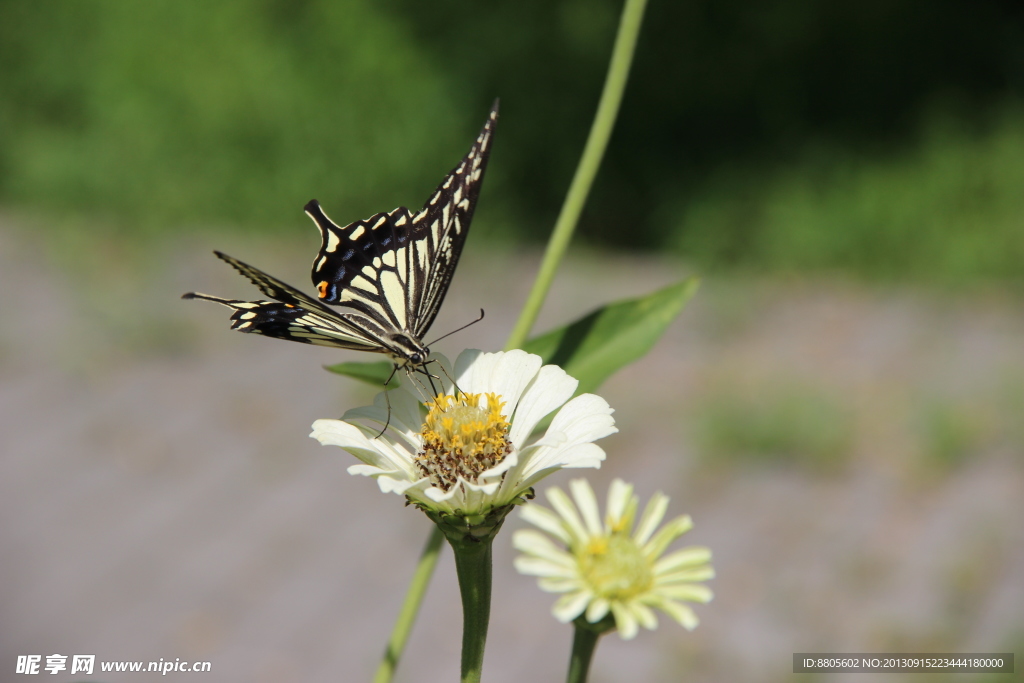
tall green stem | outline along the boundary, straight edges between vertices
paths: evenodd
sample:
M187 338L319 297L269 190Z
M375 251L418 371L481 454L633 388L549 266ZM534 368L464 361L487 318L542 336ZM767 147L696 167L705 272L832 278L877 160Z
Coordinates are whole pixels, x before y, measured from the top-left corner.
M570 241L607 146L620 106L641 25L646 0L627 0L622 14L608 72L596 114L581 158L551 236L537 277L522 312L506 345L506 350L522 347L531 331L552 283L555 273Z
M393 676L419 609L438 559L440 549L444 536L438 527L434 526L422 553L388 644L382 661L373 679L374 683L389 683Z
M589 669L600 633L594 629L576 624L574 628L574 637L569 669L567 677L567 683L583 683L587 681Z
M480 683L485 645L489 621L492 578L492 547L493 535L480 540L468 539L461 541L449 540L453 548L463 607L463 629L461 675L461 683Z

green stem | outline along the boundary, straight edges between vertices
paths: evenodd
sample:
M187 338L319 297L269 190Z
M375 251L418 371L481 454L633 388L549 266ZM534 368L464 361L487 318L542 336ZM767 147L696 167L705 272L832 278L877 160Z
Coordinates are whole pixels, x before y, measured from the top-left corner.
M419 609L438 559L442 541L444 537L439 528L435 525L424 548L385 652L384 657L374 677L374 683L389 683L393 676Z
M538 275L517 323L506 345L506 350L522 347L529 335L552 283L555 273L570 241L605 151L621 103L643 16L646 0L626 0L600 102L581 158L549 241Z
M585 683L596 646L598 640L601 634L597 630L575 624L574 629L574 636L569 669L567 677L567 683Z
M463 607L463 628L461 674L461 683L480 683L486 638L489 621L492 575L492 545L493 535L479 540L469 539L458 541L448 540L453 548Z

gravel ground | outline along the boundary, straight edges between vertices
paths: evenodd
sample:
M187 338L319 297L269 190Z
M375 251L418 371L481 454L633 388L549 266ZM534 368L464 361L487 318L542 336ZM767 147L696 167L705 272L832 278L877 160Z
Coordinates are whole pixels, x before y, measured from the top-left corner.
M0 340L0 574L1 680L13 680L17 655L95 654L98 660L208 660L212 674L167 674L166 680L308 682L370 679L429 524L421 514L345 471L355 458L306 438L312 421L370 401L373 391L322 371L319 365L360 356L231 333L222 308L177 299L189 289L245 298L253 290L208 251L216 246L304 287L313 237L296 247L232 236L201 244L194 238L161 247L156 258L137 265L109 244L48 259L42 242L0 220L0 282L5 292ZM620 433L606 440L607 465L589 476L600 492L615 475L634 481L644 498L659 488L672 495L672 514L691 513L696 525L686 540L713 548L716 601L697 608L703 624L692 634L669 622L629 643L604 638L592 672L595 681L789 681L792 652L1007 651L1024 643L1024 321L1021 301L995 291L961 294L867 287L833 279L708 279L692 304L649 357L609 381L602 391L616 410ZM513 518L496 544L493 615L486 667L487 681L562 680L571 633L548 616L552 598L511 570ZM441 335L487 310L486 321L441 343L442 351L500 347L536 268L535 256L469 251L433 331ZM572 260L559 278L539 330L613 299L647 292L681 277L678 265L589 254ZM445 552L396 680L425 682L457 680L460 609L450 554ZM46 680L150 680L157 674L71 676L64 672ZM782 397L798 406L798 419L773 411ZM781 424L781 435L758 435Z

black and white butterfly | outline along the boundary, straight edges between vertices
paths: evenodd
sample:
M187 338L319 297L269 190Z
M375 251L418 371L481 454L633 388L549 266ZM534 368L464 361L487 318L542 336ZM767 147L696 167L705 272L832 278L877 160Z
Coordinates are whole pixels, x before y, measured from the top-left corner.
M466 239L488 160L499 108L496 100L487 120L467 155L445 178L418 212L403 207L340 227L328 218L315 199L304 207L321 232L322 245L312 266L312 280L320 296L317 300L254 267L216 250L215 254L253 282L271 300L243 301L190 292L182 298L211 300L233 309L231 329L310 344L386 354L394 362L396 370L417 371L428 361L429 351L423 340L444 299Z

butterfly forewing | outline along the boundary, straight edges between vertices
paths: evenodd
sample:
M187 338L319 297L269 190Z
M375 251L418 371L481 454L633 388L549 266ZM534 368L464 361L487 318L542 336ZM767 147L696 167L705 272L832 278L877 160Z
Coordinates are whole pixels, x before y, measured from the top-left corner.
M418 215L423 216L419 223L413 217L414 236L421 230L427 235L427 239L413 241L411 248L414 253L413 260L422 266L421 288L417 303L415 334L420 337L426 333L437 314L449 286L462 251L479 194L490 151L490 143L497 118L497 104L468 154L444 180Z
M485 124L469 152L433 192L420 211L413 213L404 207L341 227L329 219L314 199L305 208L321 232L322 246L314 262L312 278L323 302L339 306L351 306L361 304L360 308L387 320L399 330L418 340L426 333L435 318L446 293L463 248L485 170L498 110L496 102Z
M316 300L297 289L260 270L222 252L214 251L216 255L230 265L247 278L266 295L285 304L330 312L328 308Z

